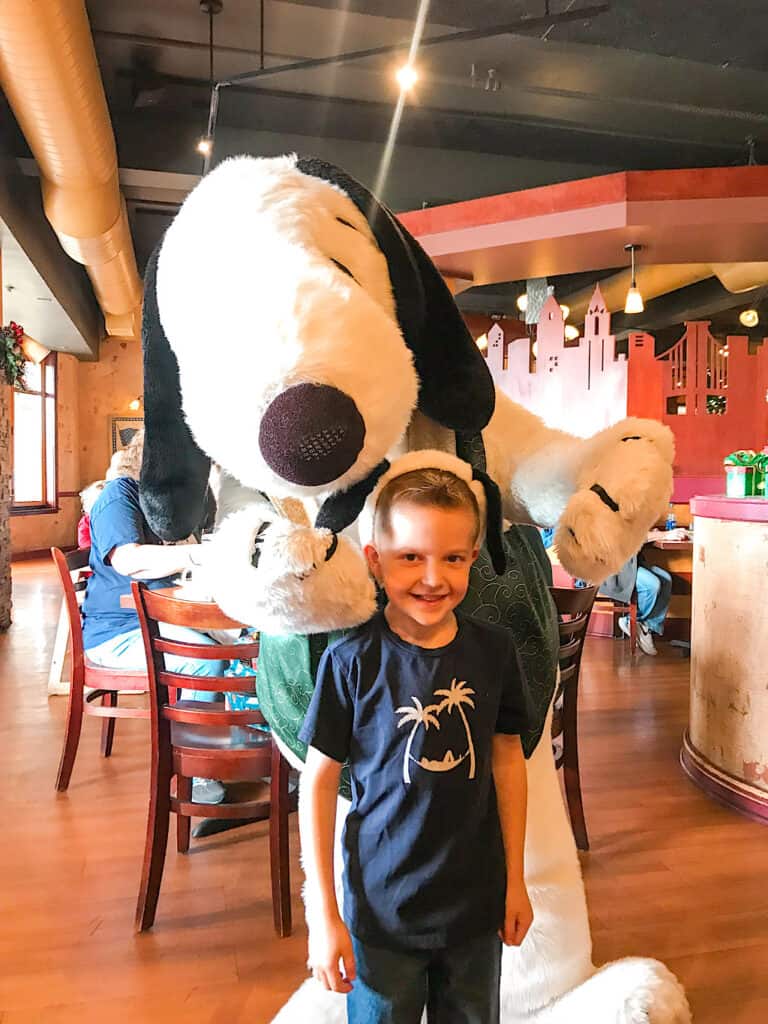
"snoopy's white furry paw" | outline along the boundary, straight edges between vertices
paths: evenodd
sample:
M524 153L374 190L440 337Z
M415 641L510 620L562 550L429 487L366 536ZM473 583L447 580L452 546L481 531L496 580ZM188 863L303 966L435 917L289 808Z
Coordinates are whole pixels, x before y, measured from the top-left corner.
M336 537L327 529L318 529L279 518L266 524L261 509L243 509L227 517L215 532L208 555L206 576L212 595L221 608L231 617L269 633L313 633L357 625L371 617L375 609L375 590L362 552L345 537Z
M573 494L560 518L554 541L558 556L565 569L573 575L597 584L616 573L642 546L649 530L663 514L671 495L673 444L669 429L651 421L628 419L610 430L616 436L600 446L596 460L583 470L580 488Z

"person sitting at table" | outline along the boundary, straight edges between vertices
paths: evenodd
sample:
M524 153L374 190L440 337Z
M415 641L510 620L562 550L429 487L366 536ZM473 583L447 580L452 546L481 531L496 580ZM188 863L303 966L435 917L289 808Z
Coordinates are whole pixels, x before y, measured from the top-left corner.
M661 637L671 598L672 582L670 574L661 567L640 562L636 554L621 569L617 574L608 578L600 587L599 594L627 604L631 602L633 590L637 589L637 641L641 651L647 655L654 656L658 653L653 640L653 633ZM618 626L626 636L630 636L629 615L623 615L618 618Z
M173 585L174 577L197 564L200 548L196 544L164 545L151 530L140 507L138 478L140 470L143 438L138 438L113 462L107 475L111 476L90 511L91 550L89 564L92 574L88 579L82 611L83 623L83 641L86 657L95 665L111 668L141 671L147 669L137 610L121 606L121 597L130 593L132 579L145 581L152 590ZM192 676L222 676L228 665L227 661L209 661L166 655L166 668ZM198 802L217 803L225 798L225 789L220 781L194 779L192 798ZM206 634L183 627L160 625L161 634L167 638L212 646L216 641ZM182 699L210 702L220 699L221 695L211 691L181 690Z
M95 481L82 490L80 494L82 513L77 525L77 540L79 549L89 548L91 544L90 531L90 512L97 499L107 482L103 479Z
M662 635L664 623L671 599L672 582L670 574L660 567L640 563L636 554L615 575L610 577L600 586L599 593L612 599L626 604L630 603L633 591L637 588L637 640L641 651L650 656L658 655L652 634ZM545 548L552 547L555 529L541 529L542 540ZM626 636L630 636L629 615L623 615L618 618L619 627ZM584 587L588 585L585 580L575 579L575 587Z

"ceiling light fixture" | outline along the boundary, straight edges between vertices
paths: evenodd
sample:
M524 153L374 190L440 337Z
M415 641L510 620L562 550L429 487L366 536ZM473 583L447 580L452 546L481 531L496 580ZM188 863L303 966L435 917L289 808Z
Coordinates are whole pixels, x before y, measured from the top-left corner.
M742 311L739 315L739 322L744 326L748 328L755 328L759 323L759 315L757 310L751 308Z
M209 28L208 53L209 57L209 85L211 90L212 104L214 93L217 98L216 82L214 74L214 46L213 17L221 12L223 5L223 0L199 0L200 9L208 16ZM207 172L213 151L213 139L215 120L212 122L209 110L209 122L206 134L199 139L196 145L196 150L204 159L203 173Z
M624 311L627 314L637 314L644 311L644 304L642 296L636 284L635 267L635 253L643 247L636 244L629 244L624 247L625 251L629 251L631 255L631 284L626 296Z
M570 307L565 304L560 304L560 309L562 313L563 320L567 320L570 314Z
M132 400L128 403L128 408L132 411L138 411L141 406L142 402L142 396L138 396Z
M417 81L419 77L418 73L414 66L410 64L404 64L398 70L395 76L402 92L407 92L411 90Z
M520 312L526 312L528 303L528 298L527 293L522 293L517 297L516 302L517 307Z
M483 333L476 339L476 343L477 347L481 352L485 352L488 347L488 341L487 334Z
M579 331L577 327L570 324L566 324L565 327L565 332L564 330L566 340L572 341L577 339L579 336Z

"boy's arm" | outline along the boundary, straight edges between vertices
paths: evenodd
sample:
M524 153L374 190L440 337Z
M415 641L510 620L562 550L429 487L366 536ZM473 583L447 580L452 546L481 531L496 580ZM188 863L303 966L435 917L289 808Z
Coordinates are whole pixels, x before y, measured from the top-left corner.
M334 845L336 810L341 764L310 745L301 782L300 828L304 867L311 896L309 948L309 965L315 977L327 990L343 993L350 992L355 975L355 964L350 935L339 913L334 881ZM344 967L344 976L339 969L340 959Z
M533 920L533 914L524 881L524 851L527 799L527 782L525 762L519 735L496 733L493 738L492 753L492 767L506 860L507 888L504 923L500 936L506 945L520 945Z

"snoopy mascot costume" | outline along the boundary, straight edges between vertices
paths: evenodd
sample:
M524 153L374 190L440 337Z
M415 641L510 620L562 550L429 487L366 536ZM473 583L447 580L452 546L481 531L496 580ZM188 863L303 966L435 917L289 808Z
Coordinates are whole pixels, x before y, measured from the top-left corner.
M522 946L504 949L501 991L503 1024L685 1024L691 1017L682 988L666 967L654 959L628 958L595 968L579 861L556 778L549 732L557 668L557 628L536 526L556 527L555 543L561 562L573 575L597 582L616 572L639 548L670 498L673 445L670 431L656 422L628 418L586 440L556 431L494 389L493 381L440 274L415 240L363 186L334 165L293 155L275 158L236 157L219 164L189 195L148 265L144 303L145 443L141 485L143 509L155 533L167 540L184 538L201 522L211 463L220 471L218 526L205 554L207 586L226 613L263 631L258 690L264 711L286 755L300 768L304 751L296 735L311 694L312 669L330 633L368 620L377 599L358 540L357 520L380 479L400 455L425 450L445 452L466 462L487 496L487 543L474 571L466 612L512 628L539 715L524 740L529 790L525 875L536 918ZM275 1024L344 1024L345 1001L308 978L278 1014ZM339 830L349 805L343 789L339 802ZM313 893L304 893L311 929Z

